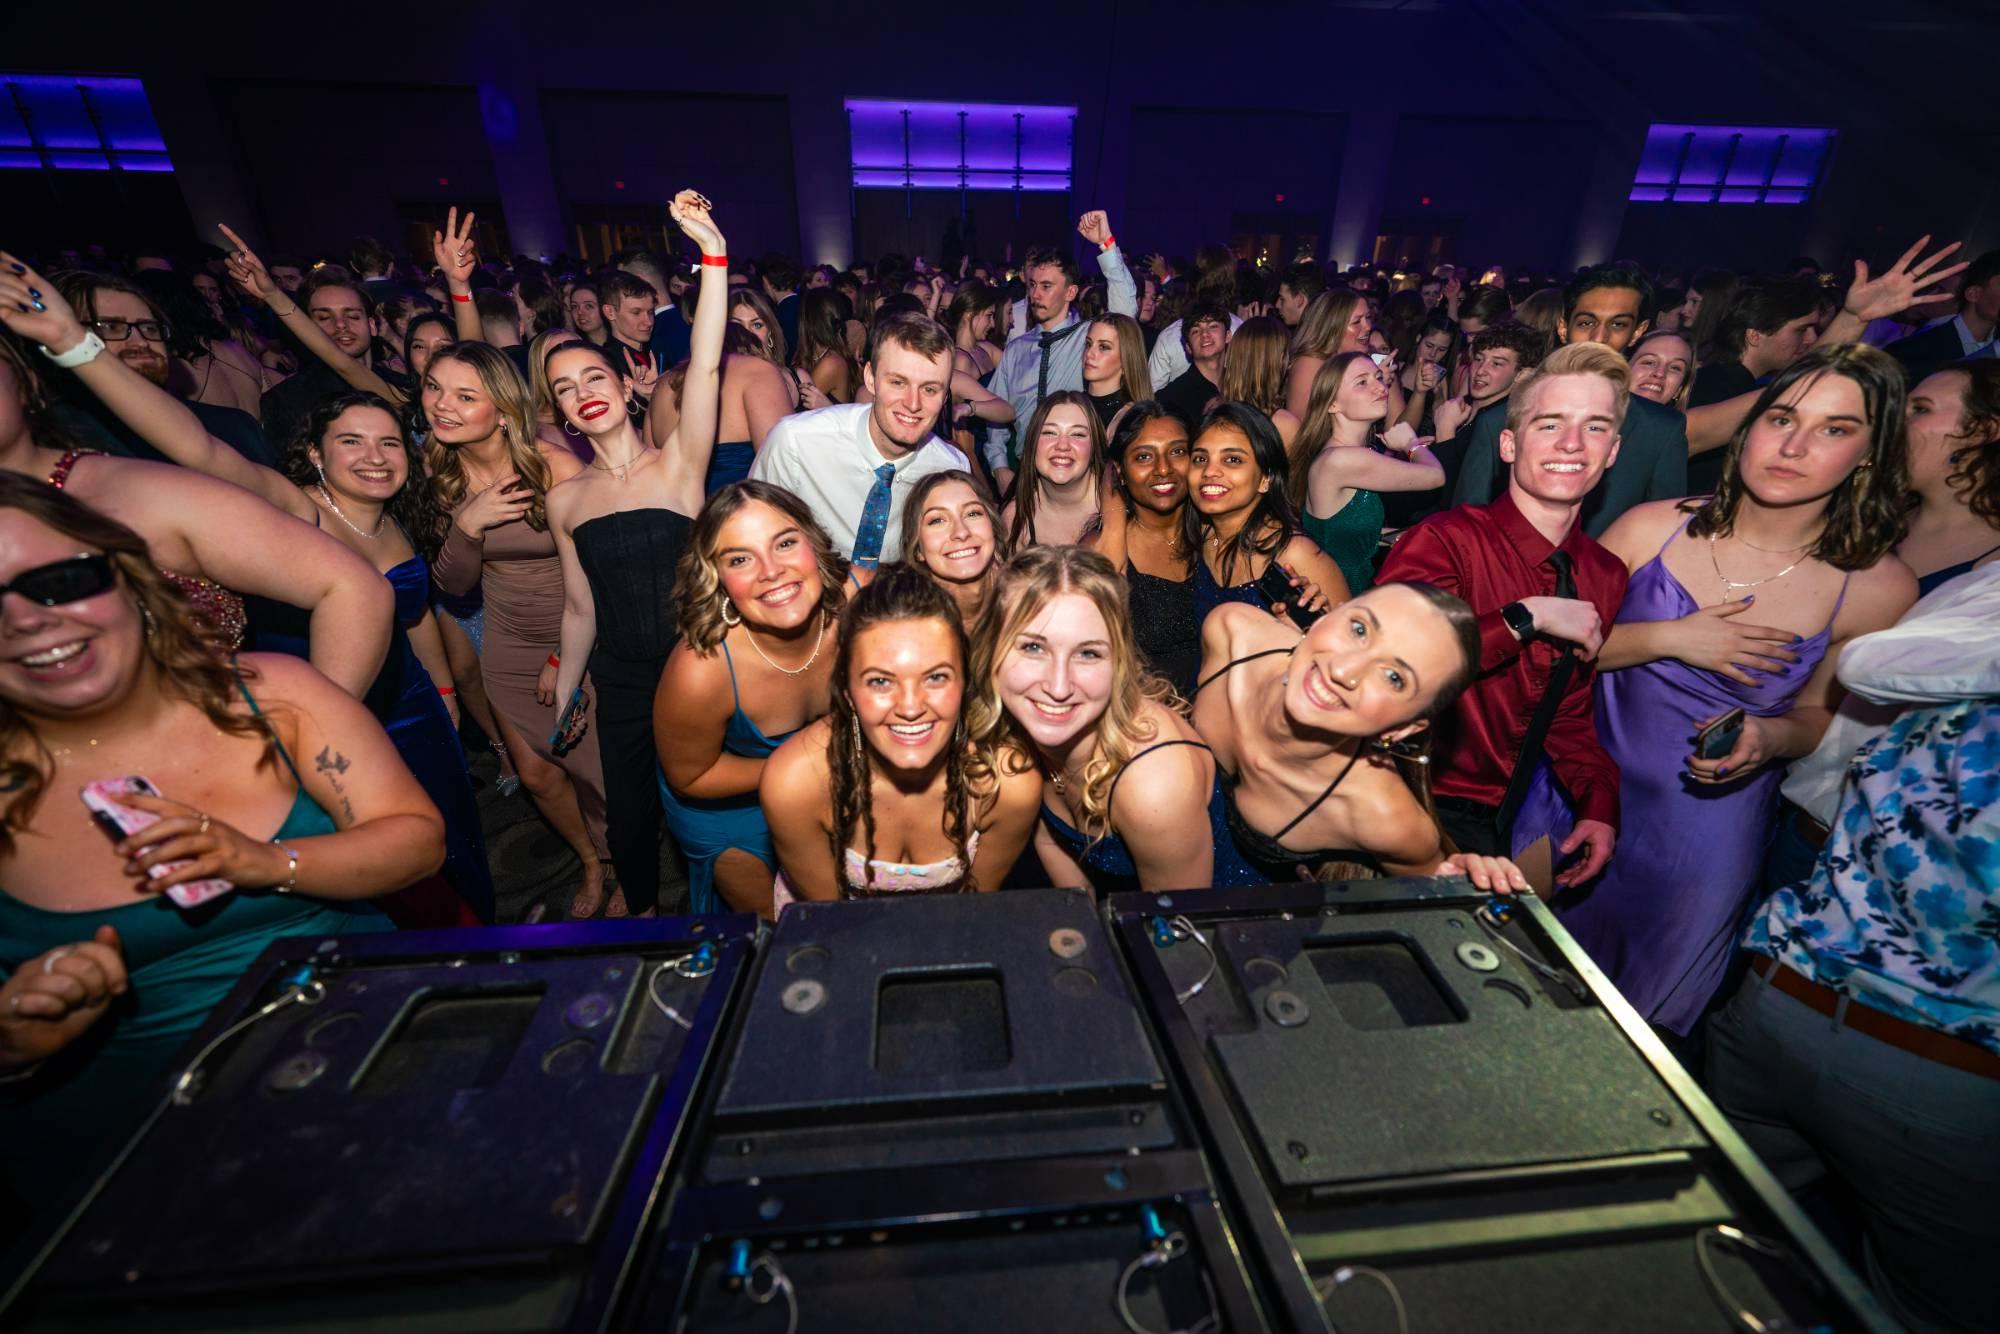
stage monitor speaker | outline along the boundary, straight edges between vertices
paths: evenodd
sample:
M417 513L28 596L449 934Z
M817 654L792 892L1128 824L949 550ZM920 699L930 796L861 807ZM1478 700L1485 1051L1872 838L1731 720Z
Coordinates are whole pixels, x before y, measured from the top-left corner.
M247 1329L548 1330L595 1327L634 1239L759 931L753 918L722 917L602 926L396 933L274 943L205 1025L130 1137L39 1248L9 1314L28 1329Z
M1185 1108L1170 1087L1120 958L1090 895L1057 889L983 895L909 896L790 907L778 921L743 1005L730 1053L670 1201L623 1328L685 1331L890 1328L1014 1331L1029 1327L1130 1333L1119 1300L1143 1329L1265 1328Z
M1354 1334L1440 1327L1463 1331L1734 1330L1743 1311L1780 1327L1889 1328L1871 1298L1764 1171L1723 1118L1537 899L1493 900L1460 881L1422 879L1118 897L1110 904L1117 933L1176 1072L1184 1080L1275 1306L1299 1329Z

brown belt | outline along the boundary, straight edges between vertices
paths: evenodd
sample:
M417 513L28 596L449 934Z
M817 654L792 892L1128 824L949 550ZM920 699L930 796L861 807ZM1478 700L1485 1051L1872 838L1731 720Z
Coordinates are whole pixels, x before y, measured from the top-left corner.
M1830 836L1830 827L1819 822L1802 808L1795 808L1794 827L1797 835L1816 851L1824 847Z
M1854 996L1846 1008L1842 1024L1864 1035L1922 1058L1989 1079L2000 1080L2000 1054L1929 1027L1906 1021L1869 1006L1865 1000ZM1810 980L1795 970L1764 956L1753 960L1752 969L1768 980L1772 987L1826 1016L1835 1014L1843 994Z

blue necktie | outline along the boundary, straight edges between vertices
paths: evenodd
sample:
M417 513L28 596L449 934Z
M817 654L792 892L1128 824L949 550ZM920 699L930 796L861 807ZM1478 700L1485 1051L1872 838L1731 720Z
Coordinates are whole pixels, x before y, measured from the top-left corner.
M872 568L877 565L886 533L895 471L894 465L886 463L875 469L875 479L866 498L858 525L853 554L853 564L865 568Z

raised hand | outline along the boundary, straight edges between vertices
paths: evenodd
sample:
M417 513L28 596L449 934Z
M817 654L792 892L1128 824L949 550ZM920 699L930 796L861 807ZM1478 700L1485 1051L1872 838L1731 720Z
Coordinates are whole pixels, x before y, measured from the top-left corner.
M642 350L636 353L631 348L625 348L623 353L627 364L626 374L633 384L636 392L641 398L650 399L659 379L658 364L650 351Z
M1456 397L1440 401L1432 412L1438 440L1451 440L1473 415L1473 409L1470 399L1465 397Z
M468 211L461 223L456 206L449 208L446 229L434 232L434 255L436 263L448 282L469 286L470 277L477 264L476 246L473 241L473 231L476 214Z
M1434 391L1441 382L1443 372L1440 363L1424 361L1418 365L1418 391L1426 393Z
M685 189L676 194L668 207L669 216L682 232L695 242L704 255L726 256L726 241L713 220L711 201L695 190Z
M0 323L14 333L58 354L69 351L82 341L85 332L74 312L53 283L10 253L0 250Z
M1935 288L1970 267L1967 261L1939 270L1937 266L1962 247L1956 241L1918 263L1916 258L1932 239L1926 234L1903 253L1895 263L1878 276L1871 278L1867 264L1856 259L1854 278L1843 307L1843 312L1864 323L1901 312L1925 297L1941 295Z
M1103 210L1092 210L1084 213L1079 220L1077 229L1084 238L1101 247L1112 235L1107 213Z
M261 260L236 233L225 224L218 224L218 229L233 248L224 261L230 278L248 294L262 301L269 301L282 294L282 290Z

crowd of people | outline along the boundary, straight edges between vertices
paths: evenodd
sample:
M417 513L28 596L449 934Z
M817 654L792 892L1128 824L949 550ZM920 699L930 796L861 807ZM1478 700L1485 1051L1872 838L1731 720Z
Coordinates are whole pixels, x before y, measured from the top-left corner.
M1254 265L1222 247L1129 260L1103 211L1079 219L1085 265L1061 247L941 269L895 254L847 269L732 257L710 202L689 190L668 209L691 255L621 252L605 264L482 257L454 209L420 258L362 241L337 262L262 258L232 230L193 255L0 254L0 967L0 1076L14 1189L29 1205L62 1180L273 937L493 921L496 898L466 748L491 747L504 785L575 852L576 876L529 920L737 910L773 917L793 901L1062 885L1095 892L1454 874L1495 893L1537 893L1793 1186L1833 1176L1861 1198L1870 1278L1912 1328L1973 1328L1988 1317L1992 1280L1952 1259L1996 1238L1988 1198L2000 1171L2000 358L2000 251L1965 261L1923 239L1882 271L1664 274L1608 262L1546 284L1492 270ZM661 865L684 864L687 900L663 900Z

